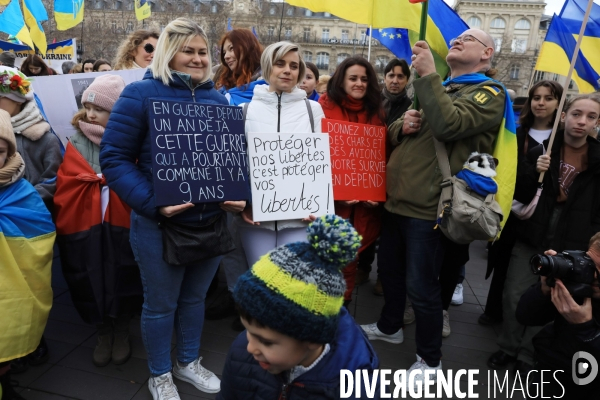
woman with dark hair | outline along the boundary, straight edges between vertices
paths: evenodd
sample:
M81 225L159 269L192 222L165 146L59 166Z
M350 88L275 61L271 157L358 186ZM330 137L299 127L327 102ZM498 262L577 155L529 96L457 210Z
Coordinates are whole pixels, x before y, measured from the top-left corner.
M23 62L20 69L25 75L29 77L34 76L41 76L56 75L56 73L44 62L42 58L35 54L30 54Z
M83 73L85 73L94 72L94 65L96 61L95 59L87 59L82 62L83 69Z
M523 107L519 120L520 125L516 132L518 148L518 162L520 163L528 150L537 146L549 137L553 124L558 112L558 104L563 91L562 86L555 81L543 80L532 86L529 91L528 97ZM479 317L479 323L483 325L489 325L503 320L502 294L510 257L516 238L516 222L515 217L509 215L500 238L491 245L489 249L486 279L494 272L492 279L484 313Z
M108 60L103 59L99 59L94 63L93 68L93 72L100 72L111 71L112 69L111 65Z
M376 74L371 64L364 58L356 56L347 58L339 65L327 85L327 92L320 97L319 102L322 106L326 118L364 124L385 126L381 95ZM352 200L350 201L335 201L335 208L336 214L352 221L355 228L363 237L359 254L378 238L381 224L379 203L372 201L364 201ZM355 283L357 263L355 260L344 269L344 274L347 284L345 295L345 305L350 302Z
M156 31L140 29L133 32L120 44L114 62L114 70L122 70L142 68L147 68L152 62L159 35Z
M249 102L252 98L255 85L262 85L267 83L263 79L259 79L261 75L260 61L263 49L254 34L249 29L235 29L226 33L220 41L220 57L221 63L220 74L216 84L217 89L228 98L230 105L238 105Z
M307 67L304 79L299 86L299 88L306 91L308 100L318 101L319 97L320 97L316 90L316 87L319 80L319 73L318 69L314 63L310 62L306 62L306 67Z

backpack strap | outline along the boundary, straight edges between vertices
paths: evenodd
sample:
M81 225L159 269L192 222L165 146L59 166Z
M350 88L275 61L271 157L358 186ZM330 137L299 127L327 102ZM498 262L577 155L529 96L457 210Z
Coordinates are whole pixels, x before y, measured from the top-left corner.
M315 133L314 122L314 120L312 108L310 104L310 100L309 100L305 98L305 100L307 108L311 126L312 133Z

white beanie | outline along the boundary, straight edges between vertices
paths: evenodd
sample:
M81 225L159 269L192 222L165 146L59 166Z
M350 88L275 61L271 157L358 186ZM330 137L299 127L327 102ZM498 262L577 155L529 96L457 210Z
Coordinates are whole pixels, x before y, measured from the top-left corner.
M30 101L34 99L33 90L30 83L30 79L21 72L18 69L6 66L0 66L0 97L6 97L18 103L22 103ZM17 87L15 88L15 82L17 82ZM10 88L12 84L14 88Z

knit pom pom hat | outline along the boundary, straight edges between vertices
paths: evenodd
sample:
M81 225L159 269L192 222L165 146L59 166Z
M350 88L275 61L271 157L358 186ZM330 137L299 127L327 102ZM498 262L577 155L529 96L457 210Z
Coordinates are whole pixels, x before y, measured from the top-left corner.
M346 285L341 269L356 258L361 238L349 221L334 215L328 215L319 218L307 227L308 242L297 242L278 247L257 261L252 268L239 278L233 292L233 298L242 310L261 324L281 333L301 341L316 343L330 343L335 336Z
M119 97L125 86L125 82L120 76L108 74L97 77L84 92L82 96L81 103L90 103L110 112Z

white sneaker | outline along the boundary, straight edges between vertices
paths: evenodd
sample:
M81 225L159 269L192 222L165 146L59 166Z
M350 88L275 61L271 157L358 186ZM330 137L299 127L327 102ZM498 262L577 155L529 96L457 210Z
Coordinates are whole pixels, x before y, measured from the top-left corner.
M413 323L415 320L415 315L414 310L412 306L412 304L408 298L407 299L406 305L405 309L403 319L404 324L407 325Z
M442 364L440 360L438 367L430 367L421 357L417 355L417 361L407 370L406 374L407 378L413 370L421 370L421 373L416 373L414 380L414 391L418 394L418 387L421 386L421 393L425 393L423 391L424 377L426 372L430 373L430 375L435 381L436 371L442 369Z
M442 337L447 337L451 334L451 330L449 320L449 316L448 311L444 310L443 311L443 322Z
M198 359L183 367L177 362L173 369L173 374L175 378L189 383L195 386L197 389L206 393L216 393L220 391L220 379L212 372L203 367L200 363L202 357L199 357Z
M380 331L377 326L377 323L371 323L373 324L361 325L361 327L365 332L369 340L380 340L395 344L399 344L403 342L404 338L403 333L403 329L401 329L397 332L393 334L385 334Z
M451 303L451 305L459 305L463 304L463 284L460 283L456 285L452 298Z
M172 374L169 372L164 374L157 377L151 377L148 382L148 386L151 394L154 400L181 400L177 390L172 378Z

